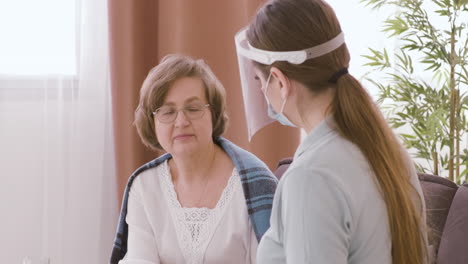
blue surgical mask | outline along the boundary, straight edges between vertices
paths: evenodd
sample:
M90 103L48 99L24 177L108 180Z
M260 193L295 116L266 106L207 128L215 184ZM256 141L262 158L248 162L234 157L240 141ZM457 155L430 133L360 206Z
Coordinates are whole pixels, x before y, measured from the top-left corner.
M287 100L287 96L283 102L279 113L276 113L273 108L267 96L267 92L269 83L271 76L271 71L266 82L266 87L264 92L264 96L266 100L268 108L268 116L273 119L277 121L283 125L292 127L296 127L283 113L284 108Z

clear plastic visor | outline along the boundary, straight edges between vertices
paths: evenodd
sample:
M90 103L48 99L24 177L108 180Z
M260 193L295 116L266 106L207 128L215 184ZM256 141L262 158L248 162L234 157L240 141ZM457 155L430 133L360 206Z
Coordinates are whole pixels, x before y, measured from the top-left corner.
M257 49L251 46L248 41L246 35L247 27L236 33L235 40L236 48L239 66L239 70L248 130L249 141L256 132L265 126L275 121L268 116L268 108L262 90L262 85L260 79L256 78L257 72L254 66L256 62L267 65L270 65L277 61L286 61L293 64L300 64L309 59L321 56L331 52L344 44L344 35L342 32L332 39L322 44L304 50L294 51L286 51L276 52Z

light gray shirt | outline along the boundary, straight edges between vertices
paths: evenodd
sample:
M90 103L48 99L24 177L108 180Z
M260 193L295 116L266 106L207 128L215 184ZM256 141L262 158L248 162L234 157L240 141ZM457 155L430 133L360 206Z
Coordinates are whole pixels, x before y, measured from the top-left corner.
M280 181L274 198L270 229L266 232L257 249L257 264L301 263L338 264L388 264L392 263L391 252L391 239L386 206L376 184L373 172L367 160L356 145L345 139L329 126L334 122L329 118L320 123L305 139L296 151L293 162ZM411 181L422 198L422 191L414 167L411 174Z

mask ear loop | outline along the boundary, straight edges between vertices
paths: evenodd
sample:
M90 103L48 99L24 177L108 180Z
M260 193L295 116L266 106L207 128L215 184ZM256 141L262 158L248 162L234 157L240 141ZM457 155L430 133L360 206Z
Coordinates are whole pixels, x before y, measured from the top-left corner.
M270 102L267 96L267 92L269 83L270 80L272 75L271 72L270 72L265 85L266 85L265 87L265 91L264 89L263 94L268 104L270 104Z
M268 87L270 79L271 79L272 73L270 72L268 77L266 81L266 84L264 85L266 85L264 93L265 93L265 96L268 88Z
M282 114L284 110L288 97L286 97L283 102L281 107L280 112Z

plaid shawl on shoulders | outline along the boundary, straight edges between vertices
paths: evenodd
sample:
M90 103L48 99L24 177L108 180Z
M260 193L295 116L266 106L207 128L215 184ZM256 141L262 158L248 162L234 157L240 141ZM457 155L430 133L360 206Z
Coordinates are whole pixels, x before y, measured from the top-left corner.
M258 242L269 227L269 222L274 194L277 184L277 179L263 162L251 153L237 146L226 139L219 137L216 142L230 157L240 176L249 216ZM173 156L167 153L154 160L147 163L136 170L130 177L125 190L117 229L117 233L114 242L110 263L117 264L125 255L127 251L128 227L126 220L128 196L131 187L134 180L141 172L159 165Z

